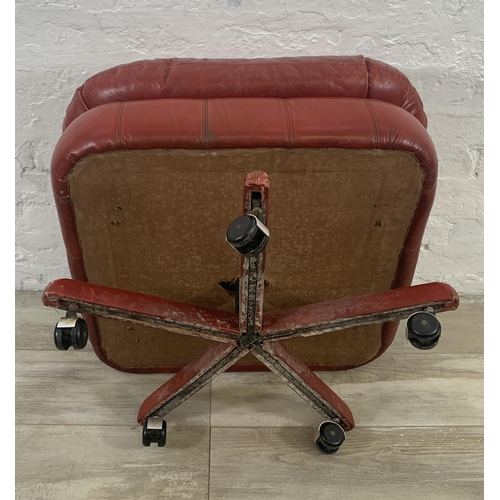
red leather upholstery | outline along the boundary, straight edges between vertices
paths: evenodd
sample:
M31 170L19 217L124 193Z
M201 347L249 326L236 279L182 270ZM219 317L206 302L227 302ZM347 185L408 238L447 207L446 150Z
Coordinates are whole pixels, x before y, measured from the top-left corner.
M397 105L413 115L426 127L427 121L420 98L406 76L391 66L380 61L360 56L343 57L329 56L268 59L161 59L141 61L118 66L99 73L89 79L77 90L67 110L63 130L77 117L88 110L107 103L164 98L185 98L206 99L234 97L266 97L285 98L308 97L350 97L376 99Z
M60 138L52 157L52 183L72 275L75 279L86 280L81 253L70 203L66 177L76 162L89 154L122 149L177 148L298 147L331 147L406 150L416 155L425 174L420 202L414 217L403 251L400 269L393 287L408 286L411 282L419 252L420 244L434 197L437 178L437 158L433 144L425 129L419 121L400 107L378 100L346 98L304 98L286 99L264 98L206 99L169 99L106 104L88 111L71 123Z

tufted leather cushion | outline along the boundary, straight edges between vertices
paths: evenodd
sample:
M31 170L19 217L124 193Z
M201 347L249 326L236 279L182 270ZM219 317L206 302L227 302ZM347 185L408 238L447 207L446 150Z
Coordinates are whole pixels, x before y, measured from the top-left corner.
M184 98L205 99L231 97L270 97L281 98L314 97L349 97L375 99L394 104L409 112L426 127L427 121L420 98L408 78L395 68L378 60L357 56L346 57L324 56L318 57L280 58L274 59L160 59L139 61L122 65L103 71L88 79L76 92L67 110L63 130L78 116L88 110L107 103L167 98Z

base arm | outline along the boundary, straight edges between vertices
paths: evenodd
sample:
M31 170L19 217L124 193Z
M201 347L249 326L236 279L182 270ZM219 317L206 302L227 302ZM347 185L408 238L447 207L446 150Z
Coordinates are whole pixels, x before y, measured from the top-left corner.
M144 325L177 333L204 338L221 342L225 342L235 345L240 334L237 315L229 312L197 306L140 293L98 285L81 281L66 279L59 279L48 284L42 296L42 303L47 306L91 315Z
M197 358L189 363L174 376L150 395L142 404L138 412L137 421L142 424L151 416L164 416L197 392L218 375L224 371L248 353L248 349L239 346L235 347L225 343L214 343Z
M430 283L426 284L400 288L381 292L282 310L265 314L263 318L263 330L262 334L268 341L275 340L281 340L318 335L329 332L373 324L382 323L404 319L417 312L429 310L434 313L455 310L459 304L459 298L457 292L447 284L441 283Z
M264 342L261 346L252 348L251 352L274 372L285 380L287 384L309 404L324 417L338 422L346 432L354 428L354 418L348 405L305 364L279 342Z

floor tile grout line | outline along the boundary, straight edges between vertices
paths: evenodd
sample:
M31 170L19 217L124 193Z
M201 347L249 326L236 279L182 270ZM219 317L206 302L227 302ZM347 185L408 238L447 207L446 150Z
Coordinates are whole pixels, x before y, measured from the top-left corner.
M48 353L46 352L55 353L59 353L63 354L62 352L57 350L55 346L52 348L43 349L25 348L15 348L15 351L20 351L37 352L41 352ZM84 349L77 351L80 353L93 353L93 349ZM96 359L98 359L97 357L96 355ZM73 351L68 351L71 352Z
M360 429L409 429L442 428L460 428L464 427L478 429L483 429L484 425L455 424L457 425L384 425L356 425L353 431ZM212 429L304 429L317 428L317 426L241 426L224 426L212 426Z
M316 425L304 426L253 426L243 426L217 425L209 427L201 425L189 425L169 424L169 428L185 428L208 429L211 437L211 429L307 429L316 428ZM466 427L476 429L484 429L484 425L455 424L457 425L367 425L357 425L354 429L405 429L458 428ZM16 422L15 426L33 426L48 427L52 426L71 427L115 427L128 428L133 431L141 425L137 424L133 426L125 424L76 424L54 423L28 423Z
M209 428L211 427L212 423L212 382L214 381L210 381L209 388L209 420L208 424Z
M26 426L35 427L70 427L97 428L101 428L118 427L126 429L134 430L142 426L139 423L134 426L125 424L76 424L54 423L26 423L16 422L16 427ZM206 426L198 425L183 425L169 424L169 428L173 429L177 428L178 429L210 429Z
M210 381L209 388L209 423L208 427L209 431L208 448L208 467L207 496L207 500L210 500L210 496L211 474L211 466L212 444L212 386L212 381Z
M484 352L468 352L464 353L444 352L435 353L431 353L432 356L456 356L460 357L465 356L484 356ZM422 353L414 352L392 352L388 351L379 359L384 359L388 356L411 356L413 357L422 356ZM40 349L22 347L20 348L15 348L15 351L33 352L54 353L58 352L54 346L54 348ZM260 371L250 371L250 372L242 370L243 371L234 371L226 372L231 374L246 373L270 373L272 372L264 370ZM342 372L347 370L319 370L314 373L330 373L338 371ZM93 353L92 349L84 349L78 352L87 353ZM363 365L355 368L363 368Z
M213 428L209 427L208 451L208 471L207 492L207 500L210 500L211 478L211 467L212 445L212 429Z

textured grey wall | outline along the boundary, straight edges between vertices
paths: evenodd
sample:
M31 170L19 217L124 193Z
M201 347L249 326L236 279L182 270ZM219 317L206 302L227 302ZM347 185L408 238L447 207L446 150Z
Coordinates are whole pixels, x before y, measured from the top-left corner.
M115 65L136 60L163 57L264 57L314 55L364 55L382 60L402 70L421 94L429 120L429 132L435 143L440 161L440 179L437 198L424 239L415 281L445 280L465 294L482 293L483 278L483 3L471 0L424 1L418 0L260 1L256 0L194 1L126 0L26 0L17 2L16 13L17 77L16 134L16 235L17 289L41 290L51 279L68 276L65 253L51 194L49 174L51 152L59 136L65 110L75 89L94 73Z

